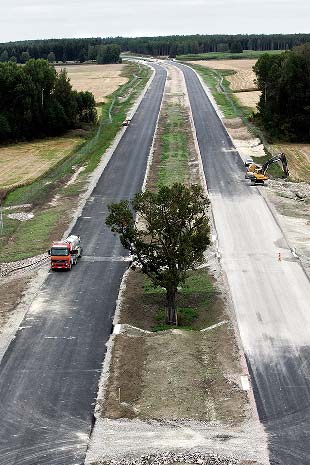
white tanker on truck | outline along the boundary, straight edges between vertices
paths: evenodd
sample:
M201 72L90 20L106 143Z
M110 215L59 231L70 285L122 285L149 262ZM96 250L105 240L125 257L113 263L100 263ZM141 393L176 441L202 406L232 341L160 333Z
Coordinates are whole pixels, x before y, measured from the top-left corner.
M53 270L58 269L62 269L71 270L72 266L76 264L78 259L82 254L82 249L81 245L80 236L75 235L71 235L64 241L60 241L54 242L48 252L50 257L51 269Z

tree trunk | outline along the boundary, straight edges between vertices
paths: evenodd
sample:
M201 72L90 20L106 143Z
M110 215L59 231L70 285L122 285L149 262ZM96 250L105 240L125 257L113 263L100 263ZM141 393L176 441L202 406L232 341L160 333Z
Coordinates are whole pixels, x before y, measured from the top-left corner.
M177 289L175 288L170 288L172 289L167 289L166 294L167 314L166 316L167 324L172 325L177 325L176 304L176 297Z

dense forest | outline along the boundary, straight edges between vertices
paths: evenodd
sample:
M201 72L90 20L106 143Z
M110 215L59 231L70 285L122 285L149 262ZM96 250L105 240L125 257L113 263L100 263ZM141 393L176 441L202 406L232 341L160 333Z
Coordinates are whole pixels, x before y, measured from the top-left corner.
M0 142L6 142L32 139L38 137L62 134L68 129L80 126L82 122L92 123L96 120L95 101L93 95L89 92L79 92L73 91L65 70L57 74L54 68L45 60L38 60L30 59L23 67L13 63L0 63Z
M310 142L310 43L296 47L292 50L275 55L265 54L260 57L254 66L254 70L257 76L257 81L258 87L262 92L258 106L259 113L257 117L271 138L283 139L289 141Z
M157 56L169 56L173 57L177 55L213 52L224 52L228 51L237 52L244 50L257 50L261 51L278 50L287 50L310 41L310 34L281 34L263 35L252 34L254 35L203 35L148 37L128 38L119 37L111 38L52 39L4 43L0 44L0 61L15 61L19 63L24 63L31 58L42 58L59 62L96 60L101 63L115 63L119 61L120 52L129 51L133 53Z
M38 59L40 58L45 59L52 63L59 62L78 61L82 63L88 60L97 61L97 63L118 63L121 61L120 57L121 49L119 45L111 43L104 43L102 39L61 39L49 40L45 40L18 42L11 42L0 45L0 62L4 62L8 61L20 63L26 63L30 58Z

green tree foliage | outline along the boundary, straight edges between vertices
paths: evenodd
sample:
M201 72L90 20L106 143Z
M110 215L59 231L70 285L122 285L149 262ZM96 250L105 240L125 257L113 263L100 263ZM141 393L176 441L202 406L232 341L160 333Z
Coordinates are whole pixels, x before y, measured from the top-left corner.
M95 99L92 93L86 91L84 92L80 92L76 94L76 101L78 110L79 120L81 122L91 123L95 121L96 121L97 116Z
M258 116L264 127L271 137L278 138L290 141L310 141L310 43L295 48L291 51L285 52L278 55L271 55L265 54L259 58L254 67L257 78L257 83L258 87L261 91L261 95L258 107L259 112Z
M161 187L157 193L150 192L138 193L131 202L123 201L109 206L109 214L106 221L113 231L119 234L122 245L131 252L134 260L141 266L142 272L147 275L155 286L166 288L167 324L177 324L176 299L178 286L184 282L187 276L187 272L202 263L204 259L204 252L210 242L210 232L206 209L208 201L204 195L200 186L192 186L190 189L178 183L170 187ZM141 227L135 221L135 213L141 220Z
M33 138L61 134L67 129L77 127L80 123L85 121L91 123L96 121L95 101L91 93L77 92L72 90L70 82L65 71L61 71L58 75L53 67L49 66L48 61L40 59L36 60L30 59L23 67L11 62L0 63L0 142L23 140L29 140Z
M97 56L96 60L98 64L117 63L120 61L120 47L117 45L102 45L97 48Z
M9 58L9 55L7 50L5 48L0 54L0 62L7 62Z
M47 56L47 61L48 59L49 63L55 63L56 59L55 54L52 50L51 52L49 52Z
M0 44L0 56L3 50L7 50L9 56L15 56L20 64L22 54L26 49L32 58L42 58L47 59L49 53L54 52L57 61L78 61L85 58L89 60L97 60L98 48L103 45L115 45L119 46L121 51L129 51L140 54L171 56L182 54L202 53L231 50L233 43L240 43L242 50L256 50L260 51L279 50L287 50L310 41L310 34L273 34L269 35L261 34L240 34L236 35L203 35L148 37L124 38L125 37L107 38L63 39L55 39L15 42L4 43Z
M30 58L30 55L28 51L23 51L21 54L20 61L21 63L25 63L30 60L31 56Z
M241 43L238 41L233 41L230 48L230 52L233 53L242 53L243 51L243 49Z

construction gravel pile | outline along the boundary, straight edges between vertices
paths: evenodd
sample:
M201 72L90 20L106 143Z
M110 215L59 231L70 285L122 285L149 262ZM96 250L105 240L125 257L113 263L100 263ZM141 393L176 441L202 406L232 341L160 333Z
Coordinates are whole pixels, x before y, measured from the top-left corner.
M0 263L0 277L5 277L15 272L20 272L18 271L33 269L33 268L47 264L49 259L46 253L39 255L22 260L6 263Z
M304 182L300 182L296 183L287 181L279 180L269 180L267 187L271 189L284 197L299 200L305 200L310 198L310 185Z
M154 454L141 456L140 458L131 460L126 459L120 460L111 460L106 462L104 461L100 463L103 465L166 465L183 464L218 465L236 465L240 462L231 458L224 458L214 454L210 455L206 455L199 453L180 454L172 453L168 453L164 454L156 455Z
M34 214L30 212L30 213L21 212L17 212L15 213L7 214L8 218L15 219L19 221L26 221L32 219L34 216Z

